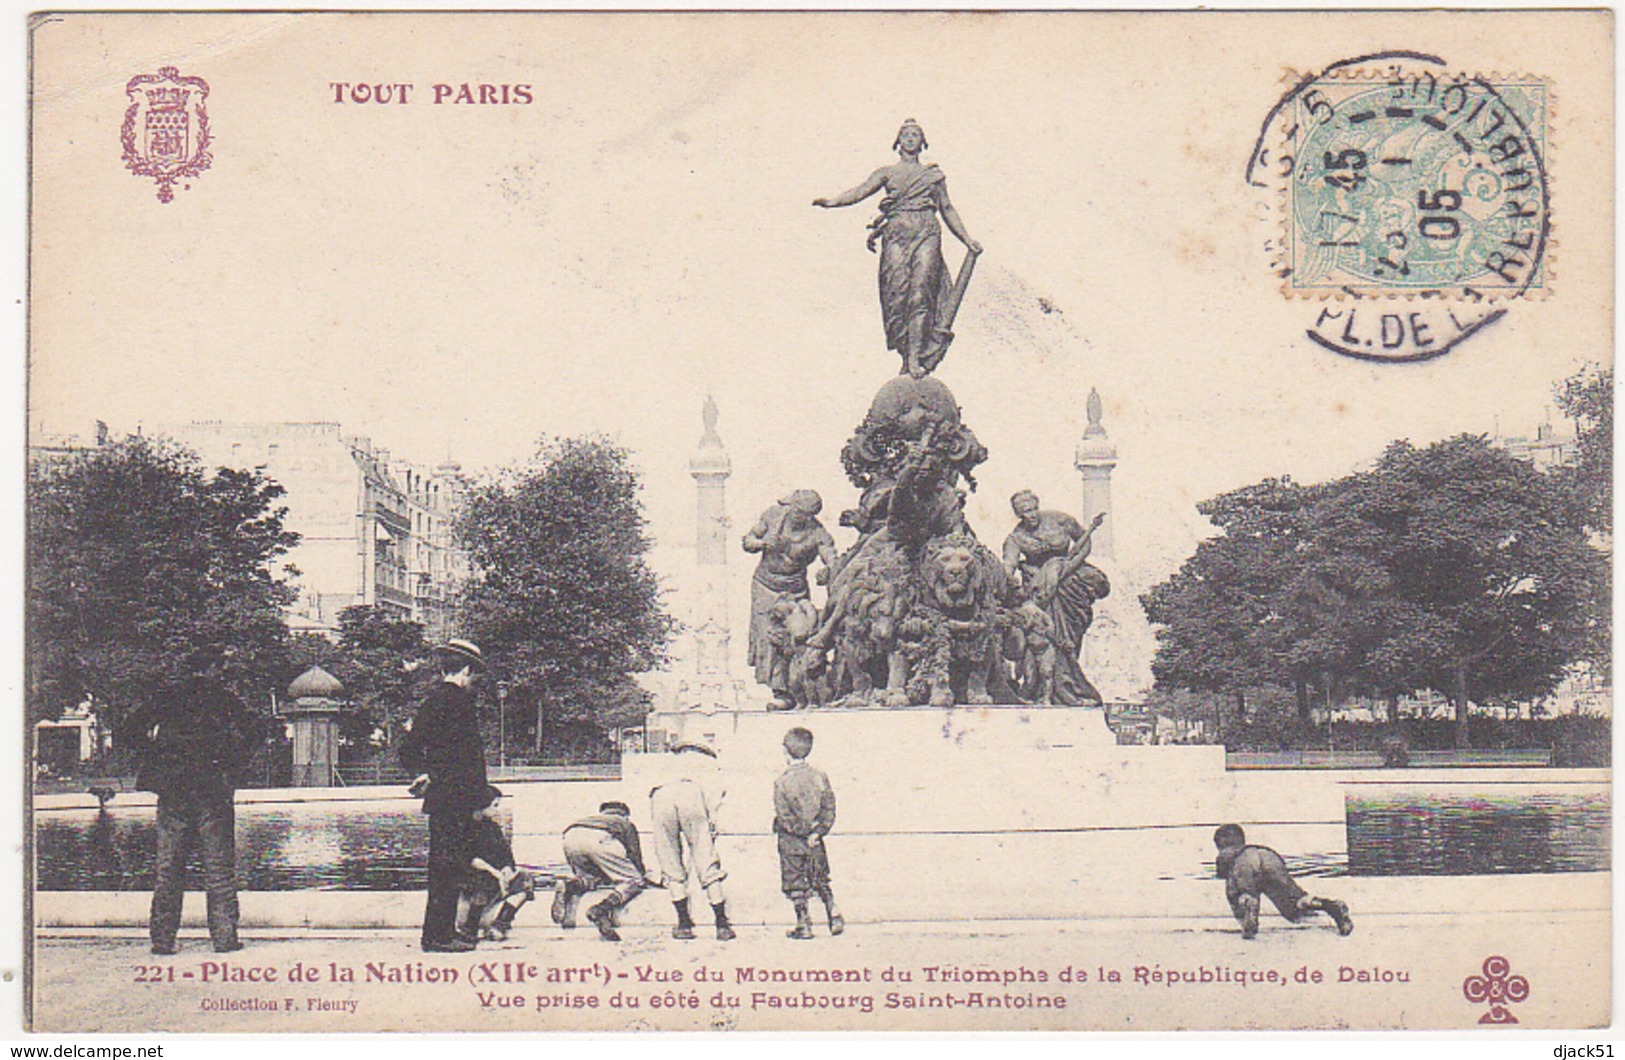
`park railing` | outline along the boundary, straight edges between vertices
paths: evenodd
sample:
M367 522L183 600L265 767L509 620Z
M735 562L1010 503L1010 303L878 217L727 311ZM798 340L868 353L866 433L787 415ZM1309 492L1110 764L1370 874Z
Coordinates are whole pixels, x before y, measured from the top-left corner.
M502 766L488 766L487 775L490 782L519 781L547 781L620 780L622 767L614 763L598 764L538 764ZM337 767L339 785L344 787L408 785L414 777L395 763L371 762Z
M1477 766L1548 767L1552 765L1553 751L1547 748L1528 749L1501 749L1426 751L1409 751L1408 757L1410 768L1423 768Z
M1404 765L1390 762L1390 756L1381 751L1337 750L1322 751L1226 752L1226 768L1233 770L1298 769L1328 769L1345 770L1395 768L1548 767L1552 764L1552 751L1548 748L1526 749L1477 749L1424 751L1407 750Z
M409 785L414 776L397 764L378 761L356 764L335 766L337 785L342 787Z
M546 764L499 767L488 767L488 776L493 782L508 781L543 781L570 780L617 781L621 779L622 771L619 763L594 763L590 764Z

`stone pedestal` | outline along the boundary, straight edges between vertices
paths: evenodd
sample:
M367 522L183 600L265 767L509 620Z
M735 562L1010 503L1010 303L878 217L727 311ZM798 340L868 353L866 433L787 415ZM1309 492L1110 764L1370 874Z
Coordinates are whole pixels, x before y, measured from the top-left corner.
M789 728L803 725L816 735L810 762L827 772L838 797L838 821L829 846L836 892L851 915L887 922L1148 915L1146 885L1160 880L1199 881L1211 872L1213 828L1226 821L1269 822L1268 835L1293 850L1344 850L1344 797L1335 780L1310 774L1226 773L1223 747L1118 747L1098 708L996 706L859 710L677 712L651 716L650 724L713 742L728 793L719 815L721 856L729 874L730 909L741 923L780 922L790 914L779 888L772 802L773 781L786 768L781 739ZM559 861L559 834L572 815L594 812L600 799L623 798L647 835L650 790L668 774L669 755L626 755L622 781L554 787L545 806L518 790L513 801L516 852L522 862ZM672 915L663 895L651 894L636 902L627 923L660 923ZM643 844L653 869L653 842Z
M1084 639L1083 669L1104 697L1114 701L1140 702L1153 683L1150 665L1156 649L1155 636L1139 604L1139 595L1143 590L1130 572L1115 573L1112 596L1096 604L1094 621Z
M651 723L685 737L703 736L714 745L730 791L726 819L733 830L770 832L772 780L786 768L781 741L790 727L803 726L815 735L812 760L829 774L841 800L843 826L873 832L1125 827L1223 820L1246 809L1236 805L1238 774L1226 773L1222 746L1156 747L1118 746L1100 708L1011 706L853 710L747 711L651 716ZM636 790L657 784L665 763L663 755L636 755L623 760L624 783ZM1320 821L1342 819L1341 797L1334 794L1327 800L1274 809L1275 819L1292 819L1300 812Z

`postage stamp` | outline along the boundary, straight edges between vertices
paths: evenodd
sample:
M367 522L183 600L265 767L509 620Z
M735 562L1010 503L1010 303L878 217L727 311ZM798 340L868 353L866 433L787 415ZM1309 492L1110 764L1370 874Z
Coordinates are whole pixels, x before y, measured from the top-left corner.
M1297 165L1290 183L1288 291L1295 294L1444 295L1475 300L1546 291L1546 255L1550 226L1546 161L1546 83L1536 79L1489 79L1421 71L1371 79L1336 70L1294 100L1291 147Z
M1312 73L1287 75L1288 88L1266 117L1246 168L1247 183L1265 195L1260 207L1271 232L1265 243L1283 297L1314 307L1303 335L1317 346L1360 361L1415 364L1444 356L1505 318L1512 303L1546 298L1552 291L1554 234L1551 202L1552 84L1546 77L1465 74L1437 54L1397 50L1345 58Z

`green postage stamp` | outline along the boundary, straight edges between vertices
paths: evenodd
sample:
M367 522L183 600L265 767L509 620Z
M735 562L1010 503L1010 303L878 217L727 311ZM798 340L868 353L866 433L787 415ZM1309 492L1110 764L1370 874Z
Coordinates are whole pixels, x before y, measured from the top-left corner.
M1326 76L1297 98L1290 134L1295 167L1288 191L1289 260L1285 283L1292 295L1419 294L1473 300L1547 292L1550 280L1549 178L1546 166L1549 91L1545 81L1526 77L1480 77L1411 71L1395 77Z

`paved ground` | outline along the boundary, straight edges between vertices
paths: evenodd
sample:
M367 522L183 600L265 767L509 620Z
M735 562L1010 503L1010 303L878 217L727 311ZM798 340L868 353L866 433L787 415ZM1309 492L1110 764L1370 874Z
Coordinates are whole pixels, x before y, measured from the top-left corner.
M983 921L972 923L854 923L841 939L787 940L780 925L745 925L737 942L679 942L641 918L621 944L603 943L589 927L566 934L533 906L510 942L460 956L423 955L407 930L247 931L247 949L222 958L211 953L202 934L187 931L178 957L151 957L141 932L127 928L50 929L35 940L34 1028L51 1031L256 1031L711 1029L877 1030L1473 1027L1489 1009L1464 998L1464 982L1499 954L1528 985L1527 998L1508 1007L1522 1027L1601 1025L1609 1019L1609 917L1606 908L1486 913L1359 913L1355 934L1342 939L1324 923L1295 927L1269 916L1257 941L1243 942L1234 923L1213 916L1111 917L1081 921Z

